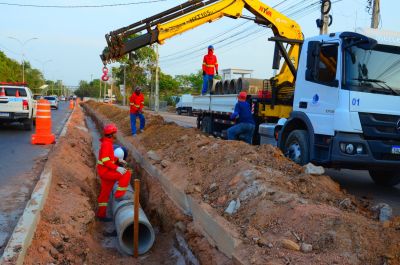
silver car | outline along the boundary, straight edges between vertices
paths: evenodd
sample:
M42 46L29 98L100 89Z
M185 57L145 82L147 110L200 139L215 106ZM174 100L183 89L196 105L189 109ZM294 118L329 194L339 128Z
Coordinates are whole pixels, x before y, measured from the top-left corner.
M51 108L59 109L58 108L58 101L57 97L51 96L45 96L44 99L48 100L50 104Z

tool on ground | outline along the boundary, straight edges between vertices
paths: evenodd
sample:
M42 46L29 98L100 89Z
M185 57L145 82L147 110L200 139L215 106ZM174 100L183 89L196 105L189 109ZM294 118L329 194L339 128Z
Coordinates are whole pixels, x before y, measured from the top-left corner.
M134 182L134 245L133 243L134 249L134 257L137 258L138 256L138 249L139 229L139 205L140 185L140 181L139 179L135 179Z
M36 134L33 134L31 140L32 144L51 144L55 142L55 135L51 133L51 114L50 103L45 99L40 99L37 103L36 127Z

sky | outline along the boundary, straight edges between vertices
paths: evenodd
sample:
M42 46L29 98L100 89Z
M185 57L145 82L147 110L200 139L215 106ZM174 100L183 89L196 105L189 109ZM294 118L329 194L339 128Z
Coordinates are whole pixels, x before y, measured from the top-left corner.
M182 3L185 1L167 0L143 4L98 8L44 8L9 6L1 3L39 5L60 5L69 6L123 4L150 0L0 0L0 48L9 57L21 62L22 52L32 66L44 72L46 79L61 80L67 86L77 86L80 80L89 80L101 77L103 66L99 56L106 44L104 35L109 32L128 25ZM167 40L159 47L161 71L173 75L193 73L201 69L202 57L207 51L207 46L213 43L218 60L220 69L237 68L254 70L253 77L260 78L269 78L272 74L273 43L266 40L273 35L270 29L262 28L251 21L243 24L247 20L239 19L223 18L215 22L206 24ZM370 27L371 16L366 10L368 0L333 0L331 14L334 20L328 32L352 31L357 27ZM315 22L320 15L317 5L311 6L319 0L261 0L266 4L277 9L296 21L301 27L305 38L320 34ZM398 14L400 7L400 0L381 0L381 22L379 28L399 32L400 18ZM27 41L24 46L19 43ZM297 10L303 10L300 14Z

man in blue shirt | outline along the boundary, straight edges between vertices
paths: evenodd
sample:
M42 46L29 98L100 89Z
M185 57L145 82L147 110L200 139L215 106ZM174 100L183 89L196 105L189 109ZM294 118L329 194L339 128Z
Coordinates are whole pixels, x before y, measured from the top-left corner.
M236 125L231 127L227 130L228 140L238 140L240 136L244 139L244 141L250 144L252 143L253 134L255 129L255 123L251 112L251 108L250 103L246 102L247 92L240 92L238 96L238 101L235 106L234 113L233 112L230 118L233 120L239 117Z

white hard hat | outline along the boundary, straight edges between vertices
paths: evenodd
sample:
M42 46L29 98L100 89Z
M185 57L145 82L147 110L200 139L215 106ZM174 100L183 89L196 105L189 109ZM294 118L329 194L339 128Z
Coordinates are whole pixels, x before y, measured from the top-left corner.
M116 148L114 151L114 155L115 157L120 159L124 159L124 150L120 147Z

